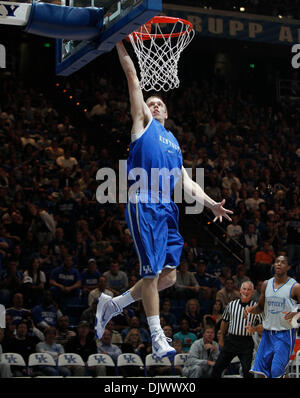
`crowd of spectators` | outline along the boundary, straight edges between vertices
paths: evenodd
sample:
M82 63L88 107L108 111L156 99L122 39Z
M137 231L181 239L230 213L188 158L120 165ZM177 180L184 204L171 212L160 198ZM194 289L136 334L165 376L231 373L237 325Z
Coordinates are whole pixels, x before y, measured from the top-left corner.
M26 357L37 349L52 352L54 356L69 351L81 353L86 361L89 353L97 352L108 353L115 359L123 351L138 353L144 358L151 350L148 327L141 302L134 303L109 323L101 341L95 341L93 331L98 296L102 292L114 296L124 292L139 279L139 264L124 216L125 203L99 204L96 195L97 188L96 173L101 167L111 167L118 171L118 160L127 153L131 121L126 86L122 80L117 84L108 74L90 74L86 76L80 75L56 86L73 92L79 102L85 104L84 123L78 126L53 97L26 86L18 79L1 79L0 84L0 229L0 303L6 307L6 328L1 343L4 353L18 350ZM239 242L241 263L219 247L212 249L210 239L200 241L196 230L189 230L192 237L186 238L176 284L162 293L161 323L181 352L188 352L193 342L202 337L205 328L213 328L209 336L217 337L222 311L229 301L239 297L240 284L246 280L253 280L258 296L261 280L272 276L272 265L276 255L287 254L291 268L290 275L299 279L300 271L300 142L299 138L300 120L299 109L291 104L258 105L252 97L241 91L234 92L230 86L216 79L211 82L203 80L188 82L176 92L166 94L169 116L166 125L177 137L182 149L185 167L205 169L205 190L216 201L226 198L226 207L234 211L233 222L223 221L227 247ZM70 369L60 370L65 375L70 375ZM52 374L50 369L40 369L46 374ZM12 370L17 374L22 374L22 369Z

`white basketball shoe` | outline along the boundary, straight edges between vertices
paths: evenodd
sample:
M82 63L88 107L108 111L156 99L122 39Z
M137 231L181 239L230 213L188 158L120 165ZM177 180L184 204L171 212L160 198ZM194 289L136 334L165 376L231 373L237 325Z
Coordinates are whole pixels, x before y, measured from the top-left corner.
M95 332L98 339L101 339L104 332L106 326L110 319L119 314L122 312L122 309L113 301L111 297L103 293L102 292L98 299L95 324Z
M173 340L165 336L164 332L161 330L151 336L152 338L152 352L153 356L159 359L163 358L164 357L168 357L172 360L173 358L176 354L177 352L169 343Z

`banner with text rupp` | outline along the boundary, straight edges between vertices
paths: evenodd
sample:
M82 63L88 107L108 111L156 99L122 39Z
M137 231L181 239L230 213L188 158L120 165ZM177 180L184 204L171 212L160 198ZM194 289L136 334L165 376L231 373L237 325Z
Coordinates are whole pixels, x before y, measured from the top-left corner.
M193 23L196 33L204 37L236 39L241 40L277 44L290 45L295 44L300 42L300 21L287 18L270 17L251 14L242 14L238 12L232 12L220 10L199 8L195 7L181 6L164 4L164 13L169 16L178 16L179 12L181 17L186 19Z

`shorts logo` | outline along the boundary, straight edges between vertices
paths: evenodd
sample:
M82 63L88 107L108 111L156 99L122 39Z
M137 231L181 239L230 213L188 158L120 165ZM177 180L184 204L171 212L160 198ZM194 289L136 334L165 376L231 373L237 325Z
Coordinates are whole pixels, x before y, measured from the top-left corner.
M142 268L143 273L146 274L153 274L153 271L150 265L143 265Z

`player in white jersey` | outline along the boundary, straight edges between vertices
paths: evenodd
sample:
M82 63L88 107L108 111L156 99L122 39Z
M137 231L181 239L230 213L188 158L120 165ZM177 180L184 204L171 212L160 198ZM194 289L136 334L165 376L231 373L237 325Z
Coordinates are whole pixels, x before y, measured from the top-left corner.
M272 378L284 377L288 363L294 347L296 335L296 330L291 323L292 318L297 314L297 303L300 303L300 284L294 279L288 276L288 272L290 268L286 256L278 256L275 261L274 266L274 277L263 282L260 298L257 304L245 310L245 318L249 313L256 314L262 313L263 317L263 325L264 329L251 372L259 374L263 377Z

